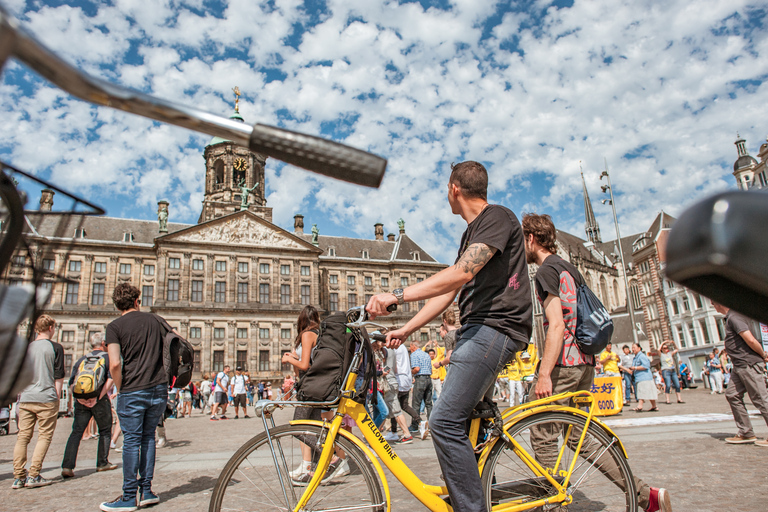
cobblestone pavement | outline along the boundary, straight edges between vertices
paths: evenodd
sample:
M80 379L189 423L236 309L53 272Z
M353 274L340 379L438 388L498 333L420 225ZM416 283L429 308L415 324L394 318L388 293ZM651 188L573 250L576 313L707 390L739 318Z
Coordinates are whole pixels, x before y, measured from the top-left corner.
M675 511L718 511L761 512L768 508L763 490L768 488L768 449L750 445L728 445L722 440L736 432L730 414L725 397L700 389L684 391L685 404L659 402L660 411L639 413L628 410L609 419L628 450L632 472L654 486L666 487L671 494ZM193 417L167 421L169 445L158 451L154 488L162 500L154 511L207 511L210 494L219 472L231 455L244 441L263 430L262 420L257 418L213 422L197 411ZM60 466L66 441L71 429L71 419L60 419L44 465L43 476L54 480L54 484L44 488L12 490L12 456L15 439L13 423L11 435L0 438L0 509L10 511L61 511L98 510L99 503L119 496L122 480L121 470L95 473L96 440L82 442L75 479L61 481ZM397 452L423 480L437 484L439 474L431 439L395 448ZM424 510L388 472L393 501L392 511ZM768 428L759 416L752 416L757 436L768 437ZM288 421L290 413L285 410L277 415L277 423ZM110 460L120 464L120 453L111 452ZM652 419L659 423L654 425L638 425ZM706 417L690 415L713 413Z

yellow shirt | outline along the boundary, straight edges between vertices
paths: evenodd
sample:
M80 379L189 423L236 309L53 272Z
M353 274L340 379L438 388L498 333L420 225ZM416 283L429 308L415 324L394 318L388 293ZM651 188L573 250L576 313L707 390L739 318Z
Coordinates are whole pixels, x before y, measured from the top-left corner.
M446 375L446 368L443 366L436 369L433 364L432 369L431 379L437 379L444 380ZM436 361L440 361L444 358L445 348L437 346L435 350L436 350L436 356L432 363ZM430 349L424 349L425 352Z
M618 362L618 356L612 352L609 352L605 349L599 356L598 360L602 361L606 356L613 356L608 360L602 363L604 372L613 372L617 374L619 373Z

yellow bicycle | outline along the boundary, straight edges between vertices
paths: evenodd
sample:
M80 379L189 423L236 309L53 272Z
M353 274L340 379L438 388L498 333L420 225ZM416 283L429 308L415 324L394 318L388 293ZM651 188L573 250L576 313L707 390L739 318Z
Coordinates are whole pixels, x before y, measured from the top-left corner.
M266 430L245 443L232 457L223 469L212 494L209 511L354 511L389 512L391 503L389 487L382 463L426 509L437 512L453 511L445 485L429 485L422 482L397 454L373 423L364 406L354 399L357 371L367 334L361 331L369 326L382 327L367 320L363 307L348 311L348 327L358 341L358 349L338 399L329 403L269 402L261 412ZM626 452L619 438L595 416L597 405L591 394L586 391L560 394L505 410L501 416L503 435L493 436L494 419L475 418L470 422L469 437L476 449L478 466L466 469L480 472L489 511L554 510L615 511L636 512L637 495ZM303 405L336 410L330 421L299 420L275 427L272 415L275 407ZM302 445L309 446L312 457L309 482L297 482L291 472L302 463ZM344 414L353 419L367 443L341 427ZM331 463L335 454L341 454L346 464ZM565 401L578 406L559 405Z

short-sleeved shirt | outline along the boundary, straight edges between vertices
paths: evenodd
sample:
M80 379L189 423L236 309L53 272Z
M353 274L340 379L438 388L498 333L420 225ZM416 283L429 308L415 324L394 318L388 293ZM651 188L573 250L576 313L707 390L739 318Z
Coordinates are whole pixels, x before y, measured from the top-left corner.
M398 388L399 392L404 392L409 391L412 387L412 378L409 354L407 349L404 345L400 345L395 351L394 349L396 361Z
M662 352L660 353L661 369L664 370L673 370L675 366L673 356L668 352L666 353Z
M63 347L59 343L46 339L40 338L30 343L27 349L27 357L31 362L33 370L33 382L22 391L19 402L28 403L47 403L59 400L54 381L65 378L64 355Z
M414 375L424 375L431 376L432 372L432 367L431 360L428 354L422 350L414 350L410 356L410 367L413 368L419 367L419 371Z
M458 331L456 328L447 332L446 336L444 338L445 351L446 355L449 351L455 350L456 340L456 334Z
M734 367L741 367L741 368L763 363L763 359L760 354L756 353L744 340L740 334L746 331L750 331L750 322L748 318L730 309L725 317L725 336L724 345Z
M232 379L233 389L233 395L246 394L246 384L249 378L243 374L239 375L235 374Z
M163 338L166 331L159 317L153 314L137 311L133 311L125 314L108 324L106 331L106 341L107 345L115 343L119 344L123 360L121 393L141 390L168 383L168 379L163 366L162 350Z
M229 382L229 377L226 373L222 371L217 374L216 379L216 385L215 390L216 392L227 393L228 386Z
M562 307L563 319L565 324L563 345L559 356L556 365L563 366L595 365L595 356L584 354L579 348L574 339L577 321L577 286L583 284L582 276L573 265L556 255L552 254L547 257L537 271L535 279L536 293L539 301L543 304L548 295L558 296ZM549 323L544 315L543 325L546 333L549 327Z
M608 372L619 373L618 363L615 358L611 358L603 363L603 371ZM609 352L606 350L600 354L599 359L601 360L610 354L615 356L614 352Z
M707 361L707 366L710 372L710 373L717 372L721 372L721 368L717 366L721 366L720 359L716 356Z
M530 298L530 287L524 247L524 237L519 221L511 210L499 205L487 205L468 226L462 236L457 262L470 245L481 243L495 249L495 254L473 278L462 287L458 297L461 325L475 324L488 326L515 340L527 343L530 337L532 328L532 306Z
M70 378L68 384L71 388L74 384L74 381L77 374L77 370L79 366L84 359L89 356L102 356L105 360L106 372L106 376L105 381L111 377L109 370L109 358L108 353L100 350L92 350L87 356L83 356L76 361L73 366L71 372Z

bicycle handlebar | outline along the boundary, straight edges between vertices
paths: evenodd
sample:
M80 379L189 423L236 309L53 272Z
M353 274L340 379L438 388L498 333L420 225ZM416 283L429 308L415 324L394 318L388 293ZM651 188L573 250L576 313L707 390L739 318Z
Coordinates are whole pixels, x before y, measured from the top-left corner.
M0 5L0 70L9 57L16 57L59 88L87 102L120 110L158 121L229 140L263 154L323 175L364 186L378 187L384 176L387 160L376 155L335 142L317 137L257 123L252 127L243 123L163 100L106 81L89 75L77 69L59 57L19 26L18 21L12 17Z

